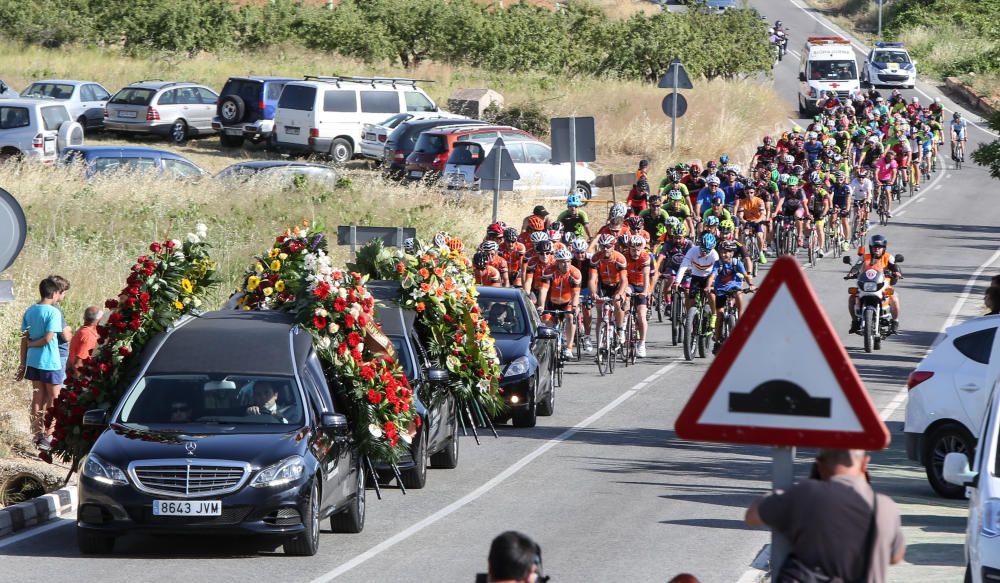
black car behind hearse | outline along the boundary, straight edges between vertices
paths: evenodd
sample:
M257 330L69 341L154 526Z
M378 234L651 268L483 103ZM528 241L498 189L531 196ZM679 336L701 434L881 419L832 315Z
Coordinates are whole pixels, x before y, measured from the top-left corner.
M334 532L361 532L365 519L365 473L346 418L336 407L327 383L337 382L322 367L310 334L295 325L292 315L276 312L223 310L183 319L148 343L136 375L113 410L88 410L83 423L104 428L81 467L76 537L84 554L112 553L116 538L135 532L162 534L261 535L282 542L285 554L307 556L317 553L321 520L328 518Z
M555 369L557 361L556 346L558 331L554 328L543 325L536 309L521 288L477 287L478 295L477 301L483 317L487 319L500 358L502 375L500 385L508 411L498 422L511 418L515 427L535 427L538 415L548 416L553 414L555 405Z

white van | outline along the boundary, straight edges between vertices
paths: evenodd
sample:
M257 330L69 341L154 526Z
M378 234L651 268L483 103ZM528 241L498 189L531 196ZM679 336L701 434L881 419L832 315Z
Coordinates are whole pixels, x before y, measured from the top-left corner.
M798 106L800 115L806 116L818 112L821 108L819 102L824 93L835 94L840 97L847 97L854 91L860 88L858 69L853 49L849 41L841 37L809 37L806 41L800 61Z
M439 107L417 86L418 80L397 78L325 77L307 76L304 81L287 82L281 93L274 118L273 146L279 151L323 155L338 163L343 163L360 153L363 126L367 123L379 123L391 115L406 112L437 112Z

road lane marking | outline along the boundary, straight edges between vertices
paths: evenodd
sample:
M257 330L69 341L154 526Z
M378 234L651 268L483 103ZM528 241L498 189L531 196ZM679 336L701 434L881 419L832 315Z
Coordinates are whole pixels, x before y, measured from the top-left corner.
M326 583L344 574L455 512L489 492L525 467L531 462L562 442L567 440L580 431L588 427L634 395L642 390L639 386L644 386L659 378L681 363L674 362L663 367L625 392L593 414L554 438L546 442L473 491L380 543L359 555L311 581L311 583Z
M904 210L900 210L895 213L894 216L901 216L906 213L906 212L905 208Z
M863 58L867 58L867 54L870 49L856 41L853 36L839 28L832 26L811 12L796 0L788 0L795 6L801 10L809 17L824 27L842 37L847 38L850 42L859 52ZM1000 135L992 131L977 124L966 116L968 123L983 132L994 137L1000 137ZM914 90L920 93L929 100L933 101L933 97L922 90L914 86ZM953 109L946 107L942 104L944 111L954 112Z
M0 548L13 544L60 527L75 524L75 518L56 518L46 524L32 528L22 533L4 538L0 543Z

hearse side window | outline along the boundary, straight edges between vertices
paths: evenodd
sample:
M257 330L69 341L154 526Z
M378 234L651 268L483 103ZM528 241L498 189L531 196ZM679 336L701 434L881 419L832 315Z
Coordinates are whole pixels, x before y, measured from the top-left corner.
M319 405L322 412L334 412L335 408L328 384L324 375L321 363L315 353L311 353L307 359L305 370L306 376L310 377L312 384L317 388L316 393L320 400Z

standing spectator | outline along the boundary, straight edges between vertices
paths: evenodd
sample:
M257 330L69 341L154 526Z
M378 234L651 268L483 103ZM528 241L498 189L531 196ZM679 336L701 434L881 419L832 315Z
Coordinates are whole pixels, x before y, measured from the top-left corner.
M995 315L1000 314L1000 286L993 285L988 288L985 293L984 302L988 312L986 315Z
M541 549L534 541L524 534L514 531L508 531L499 535L492 541L488 558L488 575L486 580L490 583L539 583L549 580L542 573Z
M790 540L790 555L773 580L777 583L809 580L807 575L796 577L795 573L817 572L846 581L865 581L869 583L885 583L887 566L903 561L905 550L899 511L891 498L874 492L867 480L867 466L870 460L864 450L820 449L813 469L819 479L810 479L797 483L787 491L767 495L755 501L746 512L745 522L752 527L767 526Z
M16 380L26 378L32 382L33 389L30 413L31 417L31 428L37 442L48 441L43 425L44 413L53 403L65 378L65 368L60 359L57 337L61 334L68 338L68 327L63 327L63 317L56 304L64 298L68 285L58 281L51 276L42 280L39 285L40 301L27 309L22 319L21 330L20 363L16 375Z
M551 223L551 219L547 210L543 205L536 205L533 209L532 215L525 217L522 222L521 232L525 232L531 230L542 230L540 229L529 229L529 223L533 217L539 217L543 222L544 230L548 230Z
M66 371L68 377L74 377L82 365L83 361L90 357L92 350L97 346L98 338L97 325L103 315L103 310L95 306L89 306L84 310L83 324L72 337L69 346L69 360Z
M64 314L60 311L62 333L57 336L58 346L60 361L64 370L66 370L69 357L69 347L73 332L66 322ZM57 275L52 275L48 277L59 286L59 290L65 294L70 288L70 282L66 279Z

